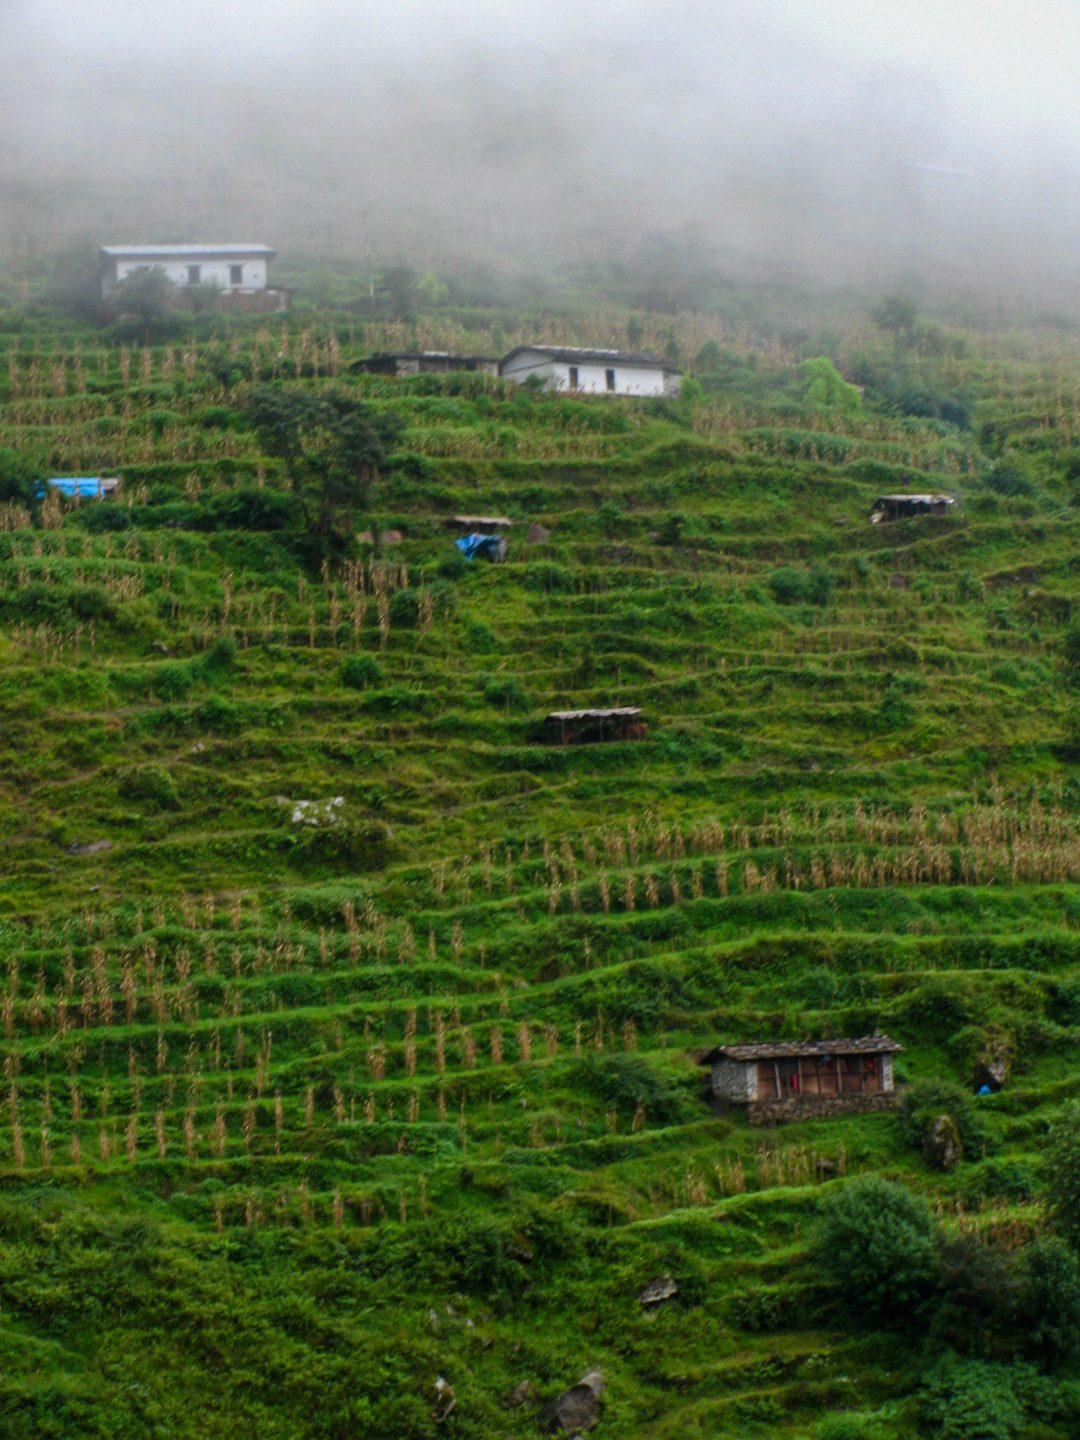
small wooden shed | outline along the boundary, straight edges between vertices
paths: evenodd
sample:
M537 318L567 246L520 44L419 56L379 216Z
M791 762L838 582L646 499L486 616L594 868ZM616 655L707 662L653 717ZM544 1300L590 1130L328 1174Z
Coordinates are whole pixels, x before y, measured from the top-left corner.
M945 515L956 504L955 497L943 494L917 494L905 492L880 496L873 504L870 519L872 524L901 519Z
M598 743L614 740L642 740L647 738L647 725L640 720L641 710L637 707L614 707L551 712L545 717L545 727L551 739L560 744Z
M801 1113L827 1114L834 1110L887 1108L894 1094L893 1055L903 1050L903 1046L884 1034L855 1038L841 1038L802 1042L767 1042L717 1046L702 1057L701 1063L711 1068L710 1088L713 1100L719 1104L748 1106L754 1119L794 1118Z

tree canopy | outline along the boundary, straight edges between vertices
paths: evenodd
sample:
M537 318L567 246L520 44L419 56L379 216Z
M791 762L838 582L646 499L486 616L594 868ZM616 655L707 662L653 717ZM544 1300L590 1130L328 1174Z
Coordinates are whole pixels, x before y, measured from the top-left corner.
M367 509L372 488L403 426L395 413L379 410L344 390L319 393L274 386L257 389L251 400L250 417L264 453L282 461L309 534L324 547L340 544L354 529L356 513Z
M162 326L168 314L169 302L175 287L162 266L135 269L116 285L112 295L112 307L118 315L132 315L142 324L143 344L149 343L153 332Z

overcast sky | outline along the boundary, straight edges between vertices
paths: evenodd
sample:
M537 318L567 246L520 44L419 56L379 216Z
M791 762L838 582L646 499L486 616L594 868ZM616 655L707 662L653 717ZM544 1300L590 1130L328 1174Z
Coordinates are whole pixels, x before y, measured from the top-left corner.
M628 254L645 234L693 225L734 266L759 265L876 285L914 272L958 283L965 277L1046 294L1071 283L1080 229L1080 136L1075 71L1080 52L1080 6L1072 0L582 0L267 0L192 0L166 7L126 0L0 0L0 50L6 61L0 125L0 248L9 254L47 251L79 232L113 242L149 239L254 239L278 245L284 257L406 258L449 266L471 256L515 263Z

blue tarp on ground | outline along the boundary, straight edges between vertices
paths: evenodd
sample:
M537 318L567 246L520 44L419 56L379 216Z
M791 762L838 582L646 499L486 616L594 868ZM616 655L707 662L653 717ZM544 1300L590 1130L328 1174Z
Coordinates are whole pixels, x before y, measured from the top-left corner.
M505 540L503 536L473 533L455 540L456 547L465 555L466 559L471 560L481 555L489 559L501 559L505 554Z
M102 498L107 492L99 477L63 477L61 478L49 478L46 482L47 487L58 491L69 498ZM38 498L42 498L46 492L45 487L38 487Z

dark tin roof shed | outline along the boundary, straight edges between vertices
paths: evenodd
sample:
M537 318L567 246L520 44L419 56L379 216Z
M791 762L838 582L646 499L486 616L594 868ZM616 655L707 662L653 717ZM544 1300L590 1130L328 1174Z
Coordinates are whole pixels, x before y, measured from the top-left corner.
M875 1035L859 1038L843 1038L804 1042L773 1042L719 1045L701 1057L701 1064L712 1064L724 1058L738 1061L748 1061L801 1057L896 1053L905 1049L901 1044L884 1035Z

